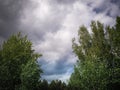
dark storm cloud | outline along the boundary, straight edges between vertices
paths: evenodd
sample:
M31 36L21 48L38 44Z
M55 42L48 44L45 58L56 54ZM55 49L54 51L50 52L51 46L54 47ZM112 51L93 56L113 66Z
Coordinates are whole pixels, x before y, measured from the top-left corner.
M22 10L27 3L26 1L28 0L0 0L0 37L5 38L6 38L13 33L14 33L18 32L18 28L20 16L21 16Z

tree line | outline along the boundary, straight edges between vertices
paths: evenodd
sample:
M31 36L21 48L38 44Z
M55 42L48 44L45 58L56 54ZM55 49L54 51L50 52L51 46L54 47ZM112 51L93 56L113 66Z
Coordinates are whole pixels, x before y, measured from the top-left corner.
M37 59L41 57L43 55L41 54L35 53L33 49L32 48L32 42L26 38L28 36L24 36L19 33L17 35L13 35L9 37L9 39L3 42L0 47L0 90L119 90L120 86L120 17L116 17L116 23L113 27L109 26L106 26L98 21L92 21L91 24L91 31L87 30L87 29L83 24L78 31L78 37L77 39L73 38L72 45L73 53L79 58L74 66L74 71L71 76L68 82L68 84L65 83L60 80L53 80L49 84L47 80L42 80L41 77L41 73L44 73L38 63Z
M48 81L44 79L44 80L39 81L39 84L38 82L37 86L35 90L79 90L79 88L71 86L70 84L65 84L67 83L60 81L62 80L52 80L49 84Z

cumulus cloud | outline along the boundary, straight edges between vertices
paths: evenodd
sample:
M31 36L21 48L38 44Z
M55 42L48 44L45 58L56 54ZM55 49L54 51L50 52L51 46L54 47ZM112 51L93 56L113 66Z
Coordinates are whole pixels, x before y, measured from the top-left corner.
M96 0L98 1L92 0L0 0L0 43L4 40L10 35L19 31L24 32L22 33L27 34L29 39L32 40L33 44L33 49L35 49L37 53L42 53L43 57L38 60L44 72L42 76L42 78L44 78L50 81L54 79L59 79L65 81L68 79L73 71L73 67L77 59L72 52L72 42L71 42L73 37L77 37L77 32L80 26L84 24L89 29L90 29L89 25L90 25L91 20L98 20L105 24L114 25L115 23L115 17L120 15L120 11L119 13L120 7L119 5L120 1L118 0Z

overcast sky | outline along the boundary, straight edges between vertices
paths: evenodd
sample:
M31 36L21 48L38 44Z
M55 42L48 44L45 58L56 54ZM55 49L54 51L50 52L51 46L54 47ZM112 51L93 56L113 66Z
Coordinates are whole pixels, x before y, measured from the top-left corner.
M73 70L74 65L77 59L73 53L72 52L72 38L77 37L77 32L80 26L84 24L88 29L90 29L89 25L90 25L91 20L98 20L105 24L110 25L112 25L111 26L115 24L115 18L120 15L120 0L0 0L0 43L1 43L8 38L11 34L19 32L19 31L23 33L23 34L27 34L29 39L33 42L33 48L36 52L41 53L43 54L42 58L39 58L39 63L41 64L41 68L42 68L44 72L41 77L50 81L54 79L59 79L64 81L68 80Z

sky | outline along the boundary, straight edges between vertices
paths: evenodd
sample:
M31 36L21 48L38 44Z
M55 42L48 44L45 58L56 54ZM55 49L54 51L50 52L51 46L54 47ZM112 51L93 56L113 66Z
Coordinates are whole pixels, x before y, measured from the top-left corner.
M0 43L1 45L3 41L8 39L10 35L20 32L25 35L28 35L28 39L32 41L33 43L33 49L35 49L35 52L40 53L44 56L38 59L38 61L42 68L44 72L42 75L42 79L46 79L49 81L56 79L58 79L66 82L69 80L70 76L74 69L74 66L76 62L77 58L72 51L72 38L77 37L77 33L81 25L85 25L90 31L90 22L93 20L98 20L106 25L111 25L112 27L115 23L115 20L116 16L120 16L120 0L0 0Z

